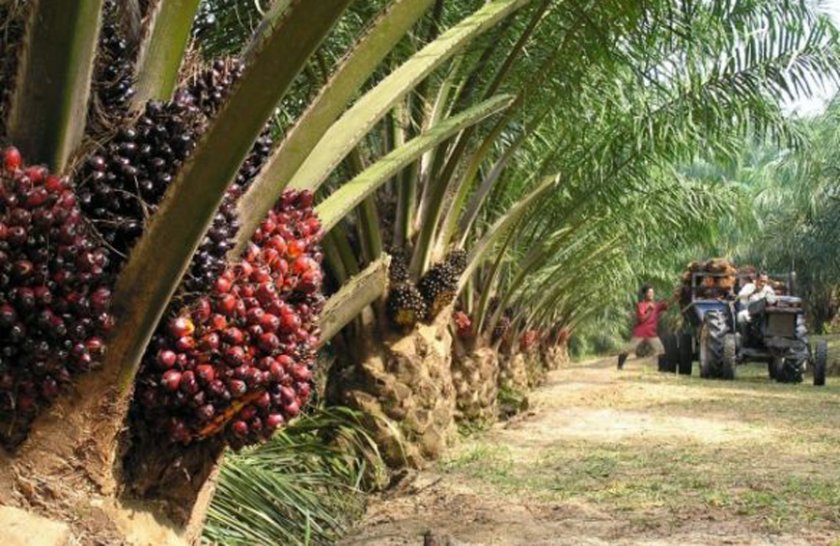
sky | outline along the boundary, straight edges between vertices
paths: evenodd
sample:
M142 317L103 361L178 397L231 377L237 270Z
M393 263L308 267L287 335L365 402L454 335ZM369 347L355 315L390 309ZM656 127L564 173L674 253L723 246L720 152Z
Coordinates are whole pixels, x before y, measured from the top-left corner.
M789 111L798 115L805 116L815 115L820 113L824 110L828 100L837 92L837 88L833 88L817 92L815 97L797 101L785 106ZM840 26L840 0L819 0L821 8L830 15L838 26Z

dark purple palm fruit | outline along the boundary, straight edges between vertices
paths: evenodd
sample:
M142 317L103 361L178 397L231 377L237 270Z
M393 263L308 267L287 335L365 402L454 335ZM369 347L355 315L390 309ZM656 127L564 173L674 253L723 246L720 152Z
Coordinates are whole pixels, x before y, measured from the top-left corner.
M316 322L323 307L321 253L317 245L322 235L320 224L313 210L312 194L287 192L257 230L239 263L228 268L212 282L210 292L202 296L181 298L181 307L173 307L155 334L139 371L134 415L143 422L146 429L166 429L171 441L186 444L212 437L223 437L234 449L268 438L276 428L302 412L312 392L311 371L320 332Z
M109 252L97 244L97 239L84 221L71 186L63 179L50 173L43 166L24 166L20 153L13 147L3 151L3 166L0 175L0 413L19 426L10 433L5 427L0 433L3 443L10 444L19 441L38 409L48 404L69 384L73 375L87 371L98 366L104 353L103 339L111 328L110 299Z
M82 170L79 197L82 208L103 236L104 240L118 252L117 268L142 233L147 219L154 213L181 166L193 151L196 143L227 98L231 87L242 74L243 64L235 59L213 62L211 67L198 72L187 80L168 103L150 102L135 123L120 130L87 161ZM186 290L200 290L224 271L226 254L238 229L235 204L244 188L257 174L271 152L271 138L265 133L255 144L223 202L206 237L198 249L185 284Z
M0 21L2 21L2 32L0 32L0 136L5 136L5 127L4 123L7 118L6 112L14 87L13 83L16 73L20 50L24 42L23 38L26 24L26 18L29 7L26 2L16 1L5 1L0 3Z
M128 114L129 104L135 93L133 64L128 56L128 44L121 31L117 18L115 0L107 0L104 4L102 29L100 33L98 52L94 72L94 88L93 119L108 124L121 121Z

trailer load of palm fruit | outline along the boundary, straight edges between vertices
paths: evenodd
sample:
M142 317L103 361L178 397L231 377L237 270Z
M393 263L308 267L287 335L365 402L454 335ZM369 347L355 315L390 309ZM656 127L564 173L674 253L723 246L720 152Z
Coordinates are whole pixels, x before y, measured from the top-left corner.
M726 258L715 258L707 261L694 261L689 263L682 277L682 282L679 291L679 297L682 307L692 302L692 290L697 298L711 299L731 297L737 285L740 271Z

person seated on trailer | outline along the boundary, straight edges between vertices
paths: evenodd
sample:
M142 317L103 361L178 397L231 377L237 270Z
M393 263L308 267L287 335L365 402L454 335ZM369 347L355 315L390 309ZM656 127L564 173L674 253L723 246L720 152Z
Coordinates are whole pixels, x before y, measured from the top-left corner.
M741 309L738 313L737 318L739 323L743 323L750 322L749 304L764 299L773 300L775 296L775 290L770 286L768 274L764 273L760 273L754 282L750 276L749 281L742 287L738 294L738 300Z

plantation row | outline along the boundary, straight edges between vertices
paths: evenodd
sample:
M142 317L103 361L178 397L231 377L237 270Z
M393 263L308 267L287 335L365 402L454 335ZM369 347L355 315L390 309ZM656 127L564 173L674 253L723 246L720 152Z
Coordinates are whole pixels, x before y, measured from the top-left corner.
M806 94L808 82L836 77L835 28L810 7L781 0L747 6L723 0L699 5L661 1L634 7L617 0L579 9L549 0L275 1L263 14L253 2L228 0L143 2L14 0L0 5L3 169L0 175L0 418L0 502L71 522L80 541L128 542L122 502L168 519L168 528L189 542L198 538L224 450L260 444L316 403L355 409L390 466L419 465L442 454L456 422L496 419L498 403L539 382L543 372L563 361L569 336L623 298L628 286L668 271L676 249L710 242L710 225L732 214L737 192L680 176L675 168L698 158L734 153L745 134L795 142L797 129L781 114L780 101ZM89 496L100 498L98 518L73 515ZM23 482L45 484L33 492Z

